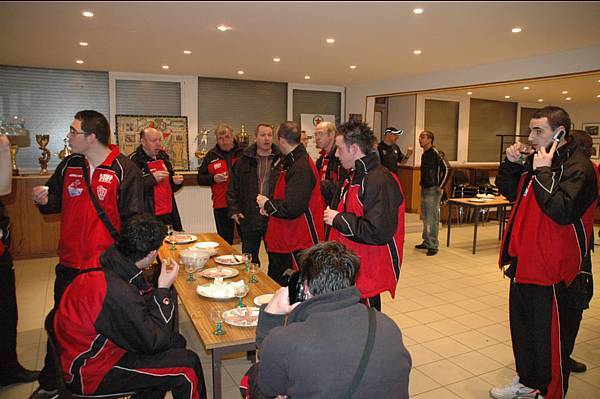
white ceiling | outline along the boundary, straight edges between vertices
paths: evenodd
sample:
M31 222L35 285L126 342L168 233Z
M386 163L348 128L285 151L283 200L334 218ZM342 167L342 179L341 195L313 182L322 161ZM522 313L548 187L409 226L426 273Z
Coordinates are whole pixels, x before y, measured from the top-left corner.
M600 45L600 2L299 2L8 2L0 5L0 64L73 69L223 77L228 78L339 85L347 85L509 60ZM232 26L233 30L223 33L215 28L221 23ZM94 18L84 18L81 13L86 9L95 13ZM510 32L515 25L524 28L518 35ZM425 10L418 16L411 11L418 6ZM324 41L329 36L337 40L332 46ZM423 55L413 56L413 49L422 49ZM87 47L78 46L80 41L89 42ZM182 54L185 49L192 50L191 56ZM83 65L74 64L76 59L85 60ZM271 60L276 56L282 59L278 64ZM171 67L167 72L160 67L166 64ZM355 71L348 68L353 64L359 66ZM244 76L236 73L241 69L245 71Z

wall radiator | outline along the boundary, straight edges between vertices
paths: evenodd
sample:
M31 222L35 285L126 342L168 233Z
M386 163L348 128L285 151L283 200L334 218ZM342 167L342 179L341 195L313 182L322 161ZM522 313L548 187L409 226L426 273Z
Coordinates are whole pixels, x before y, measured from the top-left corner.
M216 227L214 221L211 193L210 187L198 186L185 186L179 192L175 193L175 197L182 222L183 227L186 232L195 233L216 232Z

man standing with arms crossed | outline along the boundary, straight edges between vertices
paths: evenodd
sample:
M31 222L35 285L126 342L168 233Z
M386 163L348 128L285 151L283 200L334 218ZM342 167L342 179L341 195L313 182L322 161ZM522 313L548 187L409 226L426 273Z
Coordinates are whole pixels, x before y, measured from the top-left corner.
M42 214L61 213L61 225L58 249L59 263L56 267L56 278L54 288L55 308L59 303L63 292L81 270L98 267L100 254L114 243L116 234L120 229L122 221L135 214L143 212L143 193L141 172L132 161L120 153L119 148L110 144L110 126L105 117L96 111L84 110L76 114L68 132L68 137L73 153L59 164L45 186L37 186L33 188L32 197ZM56 381L51 357L47 354L44 368L39 376L40 387L33 397L37 398L50 397L55 388ZM99 205L105 213L104 220L100 217L90 195L95 196ZM110 222L115 231L111 232L104 221ZM92 192L87 188L86 175L90 183Z

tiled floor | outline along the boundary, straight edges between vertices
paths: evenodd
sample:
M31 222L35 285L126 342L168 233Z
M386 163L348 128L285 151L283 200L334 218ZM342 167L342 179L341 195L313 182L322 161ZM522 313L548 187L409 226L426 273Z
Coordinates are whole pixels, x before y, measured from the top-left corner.
M440 253L435 257L426 257L423 251L415 250L414 245L420 243L420 223L417 215L407 215L407 231L402 272L394 300L387 293L384 297L383 311L396 321L401 328L405 343L414 359L410 379L410 395L416 399L488 398L489 387L509 382L515 372L508 323L507 300L508 282L496 267L499 245L497 238L498 226L494 221L480 227L477 254L471 254L473 228L469 224L452 229L452 244L448 249L445 245L446 228L440 230ZM15 262L20 318L18 328L18 352L22 364L29 368L41 368L45 351L45 334L42 329L44 316L52 305L53 269L57 259L49 258ZM600 302L594 298L590 308L585 312L574 357L588 365L588 372L571 376L569 398L580 399L600 399ZM224 362L223 385L225 398L240 398L237 384L249 364L241 353ZM211 373L210 356L203 349L188 319L181 311L181 330L188 340L189 347L201 356L209 391L211 391ZM31 393L37 384L24 384L0 389L0 399L23 399Z

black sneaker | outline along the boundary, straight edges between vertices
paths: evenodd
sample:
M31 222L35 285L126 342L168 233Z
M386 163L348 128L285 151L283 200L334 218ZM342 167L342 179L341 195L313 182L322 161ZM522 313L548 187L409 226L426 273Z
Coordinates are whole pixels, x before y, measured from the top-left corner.
M579 373L583 373L587 370L587 366L583 363L577 361L570 357L568 361L569 361L569 368L571 372Z
M422 243L414 246L416 247L414 248L419 249L429 249L424 243Z
M438 253L438 249L429 248L426 255L429 256L433 256L437 254Z

